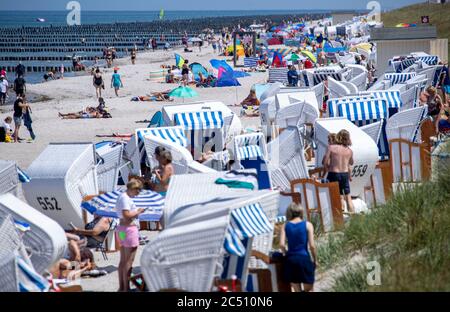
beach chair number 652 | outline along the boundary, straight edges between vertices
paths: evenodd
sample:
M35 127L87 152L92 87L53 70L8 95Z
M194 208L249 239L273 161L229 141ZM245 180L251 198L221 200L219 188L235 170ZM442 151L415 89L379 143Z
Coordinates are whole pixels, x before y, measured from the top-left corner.
M368 168L368 165L358 165L360 166L355 166L352 171L352 177L360 177L364 176Z
M42 198L43 197L37 197L37 200L43 210L62 210L60 209L62 208L58 207L58 203L56 199L54 197L50 198L46 197Z

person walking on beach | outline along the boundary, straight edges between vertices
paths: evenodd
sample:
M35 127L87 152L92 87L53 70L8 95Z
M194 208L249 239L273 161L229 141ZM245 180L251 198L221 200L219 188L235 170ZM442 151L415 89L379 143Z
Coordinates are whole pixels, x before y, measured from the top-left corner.
M19 75L14 81L14 83L13 88L16 93L17 96L20 96L25 95L26 89L26 82L22 75Z
M151 42L152 46L153 52L157 49L157 43L155 38L153 38Z
M19 131L21 126L23 122L23 118L24 112L29 107L26 103L25 101L25 97L21 95L16 100L14 104L14 112L13 117L15 125L14 136L14 143L18 143L20 139L19 136Z
M24 76L25 74L25 67L22 63L21 60L17 66L16 65L15 72L17 77Z
M131 62L134 66L135 65L136 57L136 50L134 49L132 49L131 54Z
M302 206L293 203L288 207L286 215L288 222L282 227L280 235L280 246L283 252L286 256L285 269L285 280L291 283L292 291L299 292L303 291L308 292L313 291L315 279L315 272L317 265L317 259L316 248L314 240L314 228L312 224L304 219ZM288 247L286 250L286 238Z
M354 214L354 208L350 192L350 169L354 162L353 157L353 151L349 148L352 145L349 132L346 130L341 130L336 136L336 144L330 144L325 155L322 164L328 169L328 178L329 182L339 182L339 189L342 203L347 205L347 209L350 214Z
M139 245L139 225L137 217L146 210L142 208L138 209L132 200L132 198L138 195L144 186L140 180L132 179L127 185L127 191L121 194L117 201L115 208L120 218L120 223L116 230L116 233L119 239L120 245L120 261L118 269L119 281L119 291L125 292L130 290L129 281L136 252Z
M114 70L114 74L112 75L111 84L111 88L113 88L114 86L116 96L118 97L119 96L118 92L120 88L123 88L123 84L120 75L118 74L118 70L116 67Z
M5 105L6 101L7 92L8 90L9 84L5 76L1 74L0 79L0 105Z
M102 96L101 91L103 87L104 90L104 83L102 75L98 66L93 76L93 84L96 90L96 93L97 99L101 97Z
M186 62L185 62L182 67L182 71L181 72L182 76L182 80L185 87L188 84L189 80L189 68Z
M63 63L60 68L60 78L63 79L64 79L64 74L65 68Z

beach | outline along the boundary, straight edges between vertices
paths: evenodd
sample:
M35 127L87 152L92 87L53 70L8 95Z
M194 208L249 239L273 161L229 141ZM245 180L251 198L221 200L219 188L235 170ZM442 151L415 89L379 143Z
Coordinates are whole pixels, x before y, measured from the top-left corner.
M183 53L179 50L148 52L138 54L136 65L131 65L130 58L116 60L115 65L119 67L124 86L120 91L120 97L116 97L110 83L113 69L102 69L105 85L105 89L102 94L112 118L108 119L91 119L63 120L58 117L58 112L65 113L81 111L87 106L97 106L97 101L91 75L67 78L36 84L27 84L27 91L38 97L52 98L51 100L40 102L29 101L32 108L33 128L37 139L31 143L23 142L19 144L1 144L2 159L9 160L15 160L25 170L32 162L45 148L50 142L98 142L109 139L96 137L96 135L110 135L114 133L134 133L135 128L145 128L148 124L135 122L151 118L154 113L166 105L183 103L183 99L175 98L173 102L132 102L131 98L135 96L143 96L154 91L162 91L175 88L179 84L169 84L149 81L149 72L159 70L162 64L175 65L174 53L179 53L191 63L197 62L210 69L209 59L227 59L214 54L211 46L203 48L201 53L195 47L193 53ZM208 88L194 88L200 96L190 99L185 99L184 103L200 101L221 101L227 105L233 105L241 101L247 96L252 85L256 83L261 83L267 81L267 73L252 73L250 77L239 78L242 86L236 87ZM257 129L260 122L260 118L241 118L244 128L249 127ZM12 105L3 106L1 116L2 120L7 116L12 116ZM21 128L21 137L29 138L26 128ZM240 107L232 107L233 112L239 113ZM10 97L16 97L11 92Z

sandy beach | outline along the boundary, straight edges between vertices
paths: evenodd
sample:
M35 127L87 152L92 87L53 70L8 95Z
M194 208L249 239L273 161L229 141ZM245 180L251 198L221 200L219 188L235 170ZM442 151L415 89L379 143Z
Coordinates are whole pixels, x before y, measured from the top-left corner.
M147 127L145 123L135 123L138 121L148 119L165 105L183 103L183 99L175 98L173 102L133 102L129 100L134 96L140 96L148 94L152 91L161 91L177 87L177 84L169 84L148 81L150 71L158 70L162 64L174 65L174 52L179 53L191 62L198 62L207 68L211 67L209 60L214 59L225 59L214 54L212 47L205 47L200 54L197 49L191 53L183 53L177 50L139 53L136 64L132 66L129 58L117 60L115 64L119 69L125 87L120 90L120 97L115 97L114 90L109 87L113 69L102 69L105 85L103 96L112 119L89 119L63 120L58 117L58 112L66 113L79 111L88 106L96 106L96 99L95 90L92 84L92 76L71 77L27 86L28 92L33 93L35 98L51 98L51 100L38 102L30 101L33 113L33 128L37 137L32 143L1 144L1 158L7 160L14 160L25 170L50 142L97 142L108 139L95 137L98 135L108 135L114 133L132 133L136 128ZM194 88L200 96L190 99L185 99L184 103L211 100L221 101L228 105L236 104L236 92L239 103L245 98L253 84L267 81L267 73L252 73L250 77L240 78L241 87L205 88ZM118 252L108 254L108 260L104 261L100 252L95 252L95 260L100 269L106 270L109 274L103 277L82 279L82 286L85 291L116 291L118 283L117 269L120 256ZM260 118L241 118L244 127L258 128ZM12 115L12 105L2 106L1 119ZM140 246L135 261L134 272L139 272L140 256L144 246ZM21 137L25 138L29 137L28 131L23 127L21 131ZM156 232L144 232L143 236L152 237ZM239 113L239 107L231 107L235 112ZM10 97L16 98L11 92Z
M94 88L92 84L92 76L71 77L27 86L27 91L34 94L37 99L42 98L51 100L38 102L30 101L32 109L33 128L37 139L33 143L7 144L1 144L1 158L7 160L14 160L25 170L50 142L98 142L106 139L96 137L96 135L109 135L113 133L132 133L136 128L147 127L145 123L135 123L141 120L150 119L152 115L166 105L183 103L183 99L175 98L173 102L132 102L131 97L136 96L142 96L154 91L161 91L176 88L178 84L170 84L148 81L149 73L159 69L162 64L175 65L174 52L179 53L191 63L197 62L210 69L209 59L227 59L213 54L213 50L210 46L203 48L201 53L196 49L191 53L183 53L179 50L148 52L139 54L135 65L131 65L130 58L116 60L115 65L119 67L124 87L120 92L120 97L115 97L114 90L109 87L113 69L102 69L105 85L103 93L107 108L113 118L109 119L91 119L63 120L58 117L58 112L65 113L80 111L87 106L96 106L97 102ZM267 73L252 73L250 77L240 78L241 87L204 88L194 88L200 96L190 99L185 99L184 103L213 100L221 101L227 105L233 105L245 98L253 84L267 81ZM242 118L243 126L255 128L259 127L259 118ZM2 107L0 117L12 116L12 105ZM24 126L21 130L21 138L29 138L28 132ZM233 107L234 112L239 112L239 107ZM10 97L16 98L14 94L10 92Z

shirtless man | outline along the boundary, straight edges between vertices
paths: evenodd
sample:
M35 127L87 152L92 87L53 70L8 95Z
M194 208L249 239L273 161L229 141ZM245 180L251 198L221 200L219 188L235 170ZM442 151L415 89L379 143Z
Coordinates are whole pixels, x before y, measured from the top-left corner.
M336 136L336 144L330 144L324 157L323 164L328 171L328 180L331 182L338 182L342 203L346 202L348 211L351 215L355 212L350 193L350 168L353 164L353 152L350 148L351 144L350 135L347 130L341 130Z

